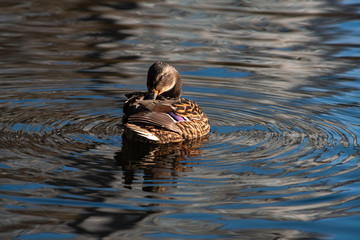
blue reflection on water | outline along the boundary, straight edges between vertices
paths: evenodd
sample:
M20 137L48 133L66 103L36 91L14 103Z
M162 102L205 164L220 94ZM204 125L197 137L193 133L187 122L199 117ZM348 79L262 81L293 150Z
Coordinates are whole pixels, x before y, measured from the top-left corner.
M221 77L225 78L229 77L236 78L240 78L244 77L249 76L252 74L247 72L231 71L225 68L202 68L202 69L195 71L184 71L180 73L186 75L200 76L217 77Z
M53 188L55 187L47 184L31 183L27 183L25 184L18 184L20 185L14 184L6 184L0 185L0 190L3 191L19 191L32 190L36 190L44 188Z
M45 233L27 234L23 234L16 237L16 239L33 240L52 239L72 239L78 236L77 234L64 233L60 233L44 232Z

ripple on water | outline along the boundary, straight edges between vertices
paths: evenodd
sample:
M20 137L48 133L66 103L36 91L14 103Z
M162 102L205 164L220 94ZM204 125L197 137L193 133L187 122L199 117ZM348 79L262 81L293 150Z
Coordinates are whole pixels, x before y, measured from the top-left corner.
M140 215L149 210L156 212L169 211L167 215L154 215L145 219L153 225L165 228L177 222L187 234L202 234L188 227L191 222L201 223L217 236L222 232L215 230L222 226L230 227L240 219L265 219L269 221L310 221L339 216L355 206L357 196L345 192L350 187L358 188L352 182L359 167L357 137L347 126L334 119L332 114L319 116L307 111L311 106L298 107L301 100L285 99L269 93L262 94L244 90L227 90L216 85L205 88L199 87L186 89L185 94L199 103L207 114L211 122L211 132L208 140L197 144L159 149L143 147L144 152L138 151L139 156L135 158L134 152L126 153L124 141L121 136L122 130L119 125L122 113L118 106L105 98L103 104L86 106L89 102L94 103L100 99L89 94L82 97L67 97L61 101L25 99L13 102L12 109L5 110L0 127L0 139L6 157L18 159L11 164L4 164L9 179L20 182L1 186L1 190L8 192L2 196L8 203L15 202L25 205L61 206L66 213L72 216L67 208L97 208L101 216L107 221L109 211L140 212ZM65 180L51 179L42 173L43 169L36 170L29 166L44 165L61 178L65 174L81 181L76 185ZM46 189L67 193L60 196L39 197L31 195L32 190L41 193ZM33 184L23 184L26 178L14 176L15 171L34 176ZM81 220L76 227L81 226L91 232L89 221L96 221L90 214L88 219ZM109 197L108 202L97 202L90 196L96 194ZM71 165L60 168L54 161L67 161L76 159ZM98 157L91 167L86 162L91 154ZM111 164L99 165L114 157L119 169ZM111 173L102 181L98 176L101 171ZM114 154L114 148L106 149L107 145L124 149ZM92 179L85 183L77 175ZM20 162L31 157L32 161ZM43 185L42 181L54 183ZM102 114L114 110L111 114ZM319 108L313 112L322 112ZM79 93L85 90L78 88ZM114 200L120 195L120 200ZM111 155L104 157L104 153Z
M253 96L250 92L239 92L233 91L226 95L227 91L214 87L207 96L193 90L189 95L201 105L210 118L212 127L209 139L197 154L192 153L176 160L185 169L175 168L178 176L151 171L150 178L143 174L134 174L136 181L128 184L135 190L137 184L148 191L158 192L167 191L172 188L177 189L177 193L151 200L146 198L133 199L133 205L151 205L180 207L199 206L216 212L220 210L232 217L249 214L254 217L255 210L262 213L256 213L255 217L277 220L315 220L318 216L309 213L314 210L330 205L334 206L342 205L351 200L339 190L347 177L358 168L356 136L342 125L333 121L311 115L304 111L270 94ZM1 129L3 146L9 151L25 158L30 156L38 158L63 155L82 145L97 144L113 144L120 147L122 142L118 116L91 114L98 109L86 109L79 105L79 111L67 111L62 106L60 111L48 111L56 106L67 105L75 100L71 98L63 102L43 101L20 101L16 107L24 109L28 108L35 109L25 116L14 111L3 120ZM160 169L169 167L169 151L154 154L155 159L147 157L138 165L137 170L148 171L150 165ZM154 164L161 159L167 159L161 164ZM208 197L206 189L215 194ZM199 191L196 186L202 186L204 191ZM209 104L209 98L218 100ZM305 200L312 203L303 205ZM333 179L343 179L339 183ZM279 211L289 213L280 215ZM261 104L260 98L266 98ZM130 171L122 165L124 171ZM88 95L87 99L95 100Z
M286 105L282 102L277 102L270 98L271 104L265 103L257 105L249 104L244 97L233 101L222 101L220 96L216 102L210 105L204 104L212 124L212 129L209 142L204 148L203 160L196 166L211 169L203 178L195 180L196 185L208 178L213 178L220 187L208 187L215 197L203 207L208 207L212 210L220 210L233 217L242 216L249 214L253 218L263 218L277 220L296 220L307 221L322 218L327 215L341 215L343 211L347 211L346 202L351 202L358 197L349 197L340 190L342 185L348 185L347 181L352 178L359 166L357 136L343 124L334 120L312 115L290 104ZM330 209L324 209L330 206L337 208L336 212ZM197 169L193 171L202 171Z

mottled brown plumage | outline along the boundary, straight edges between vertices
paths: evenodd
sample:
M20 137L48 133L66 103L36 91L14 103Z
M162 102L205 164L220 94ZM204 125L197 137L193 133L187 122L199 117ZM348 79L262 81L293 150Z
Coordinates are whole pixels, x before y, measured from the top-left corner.
M157 62L150 67L148 73L147 82L148 92L136 92L125 95L129 97L124 106L124 116L123 121L125 128L125 133L131 139L146 142L165 143L182 141L201 137L209 133L210 127L208 119L199 106L192 100L181 98L182 86L180 75L177 70L168 64L161 62Z

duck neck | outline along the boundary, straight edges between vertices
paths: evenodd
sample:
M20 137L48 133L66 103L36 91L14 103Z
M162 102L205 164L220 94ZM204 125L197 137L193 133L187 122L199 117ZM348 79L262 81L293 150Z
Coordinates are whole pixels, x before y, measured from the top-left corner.
M177 73L176 80L176 82L173 88L172 88L168 91L167 92L163 92L161 95L167 98L172 98L177 99L181 97L182 91L182 81L179 73Z

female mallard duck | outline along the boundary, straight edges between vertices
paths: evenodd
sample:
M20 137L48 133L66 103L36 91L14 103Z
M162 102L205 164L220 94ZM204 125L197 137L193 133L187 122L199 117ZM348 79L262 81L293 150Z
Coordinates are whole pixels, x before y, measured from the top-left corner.
M147 76L147 92L137 92L126 94L127 100L124 106L124 112L123 123L125 127L125 133L130 138L145 142L166 143L175 142L179 142L190 139L199 138L207 134L210 129L208 118L198 105L192 100L181 98L182 88L182 83L180 75L176 69L167 63L161 62L156 62L149 68Z

